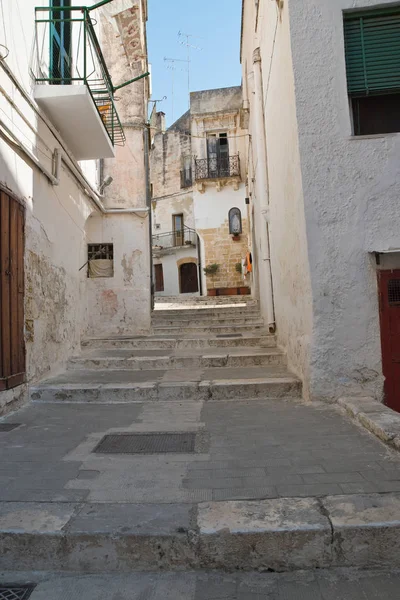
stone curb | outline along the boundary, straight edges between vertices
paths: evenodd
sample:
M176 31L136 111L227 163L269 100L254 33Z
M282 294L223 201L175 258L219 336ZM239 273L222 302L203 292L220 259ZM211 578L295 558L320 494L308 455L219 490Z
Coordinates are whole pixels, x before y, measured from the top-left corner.
M41 385L30 387L30 400L49 402L53 401L121 403L128 402L187 400L196 401L203 401L267 397L271 398L286 397L298 397L301 393L301 382L294 377L286 376L267 377L267 378L236 380L220 380L193 382L154 382L115 384L75 384Z
M51 570L89 573L195 569L252 570L285 572L290 570L341 567L376 568L400 568L400 494L372 494L307 498L285 498L269 500L217 502L194 505L122 505L54 503L0 503L0 570Z
M338 404L346 409L347 413L380 439L400 451L400 414L397 413L371 397L343 397L338 400Z

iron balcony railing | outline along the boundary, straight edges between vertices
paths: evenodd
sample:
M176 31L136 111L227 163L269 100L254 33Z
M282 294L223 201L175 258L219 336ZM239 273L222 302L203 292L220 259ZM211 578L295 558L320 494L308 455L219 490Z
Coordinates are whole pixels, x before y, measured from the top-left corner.
M197 246L197 235L196 231L188 227L184 227L184 229L160 234L153 234L152 241L153 249L161 250L187 246Z
M229 156L201 159L195 159L195 180L197 181L207 179L213 179L240 176L240 163L239 154Z
M94 27L94 21L90 15L90 10L85 7L36 7L35 12L35 58L34 73L37 84L63 85L86 85L106 130L113 145L123 145L125 141L125 135L114 102L114 89L100 46Z

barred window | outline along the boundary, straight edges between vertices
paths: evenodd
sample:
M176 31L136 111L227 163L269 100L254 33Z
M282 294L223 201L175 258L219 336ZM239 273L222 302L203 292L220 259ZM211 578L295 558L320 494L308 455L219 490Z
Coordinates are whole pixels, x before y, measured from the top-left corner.
M114 273L113 266L113 243L106 243L104 244L88 244L88 277L92 278L103 277L113 277Z

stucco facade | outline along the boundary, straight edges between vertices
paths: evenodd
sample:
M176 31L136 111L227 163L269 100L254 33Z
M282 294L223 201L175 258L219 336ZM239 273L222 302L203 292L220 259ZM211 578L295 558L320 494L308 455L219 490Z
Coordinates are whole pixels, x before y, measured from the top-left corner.
M34 83L32 73L38 73L31 51L35 46L35 1L26 0L23 11L16 11L13 2L7 0L3 5L7 40L0 39L0 52L6 56L0 62L1 93L0 98L0 183L7 196L15 197L25 209L24 254L24 344L26 348L26 384L0 392L0 413L26 400L28 385L63 369L70 355L79 353L82 336L86 334L118 333L122 328L132 331L143 330L150 326L149 269L149 240L147 212L120 213L121 203L112 197L111 186L105 199L99 187L104 178L98 160L89 160L79 163L49 116L38 106L33 97ZM87 275L88 243L114 242L114 278L89 279ZM113 192L120 188L118 169L126 168L126 161L143 163L143 151L136 142L126 158L118 153L106 166L113 175ZM143 174L133 199L123 207L145 207L144 167L140 166L137 171ZM97 10L95 17L97 35L102 42L111 16ZM118 71L112 76L128 79L133 76L128 68ZM131 10L134 2L126 0L119 4L121 11ZM115 32L109 44L119 46L121 41ZM133 293L139 281L142 287L140 294ZM143 102L147 93L140 81ZM142 17L141 33L145 32L145 24Z
M151 154L151 165L153 233L153 252L155 264L163 264L164 280L164 291L155 293L162 295L175 295L183 292L178 271L184 256L191 263L196 256L199 279L199 294L215 293L215 289L222 293L243 293L251 287L250 275L245 281L237 266L245 257L249 247L249 214L245 203L244 166L247 132L242 125L242 97L241 86L191 93L190 110L167 130L163 130L163 114L152 115L152 127L154 138ZM174 230L174 215L182 215L184 227L195 230L195 236L189 235L182 247L159 250L167 235ZM224 136L225 152L224 158L210 159L208 137L213 136L217 140L219 135ZM229 212L233 207L240 210L242 222L242 233L234 239L229 230ZM205 276L204 267L218 263L218 272L214 275ZM198 247L194 249L189 241L193 239ZM220 164L225 166L219 173Z
M269 228L274 301L278 341L287 351L290 364L304 380L306 396L316 399L333 400L344 394L372 394L381 400L383 391L376 264L371 253L400 247L398 196L400 188L400 135L353 136L347 87L343 27L343 11L390 5L394 3L363 0L312 0L259 3L258 14L253 0L243 2L242 45L241 55L244 83L244 100L250 111L250 133L256 136L256 128L265 127L267 163L259 167L267 171L269 212L266 220ZM255 251L259 249L264 232L259 226L260 199L257 195L257 159L250 144L248 181L252 197ZM256 85L254 52L257 48L261 59L263 122L255 122ZM263 265L258 261L259 294L263 308Z

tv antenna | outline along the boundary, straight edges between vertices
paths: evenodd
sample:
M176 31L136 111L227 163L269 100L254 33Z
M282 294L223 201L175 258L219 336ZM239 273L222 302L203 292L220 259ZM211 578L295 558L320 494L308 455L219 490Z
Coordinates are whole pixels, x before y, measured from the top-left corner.
M190 110L190 75L191 53L190 55L191 50L202 51L202 48L191 43L191 38L200 39L204 39L199 37L179 31L178 34L178 43L183 46L187 48L188 77L188 106Z
M162 99L149 100L149 103L153 103L154 105L154 109L156 113L157 110L157 103L160 103L164 101L165 100L167 100L167 96L163 96Z
M164 63L166 64L166 68L171 71L172 77L172 121L174 121L174 74L178 67L177 67L175 63L180 62L187 63L187 67L183 69L180 70L182 71L189 70L189 64L187 60L183 59L170 58L164 57Z

